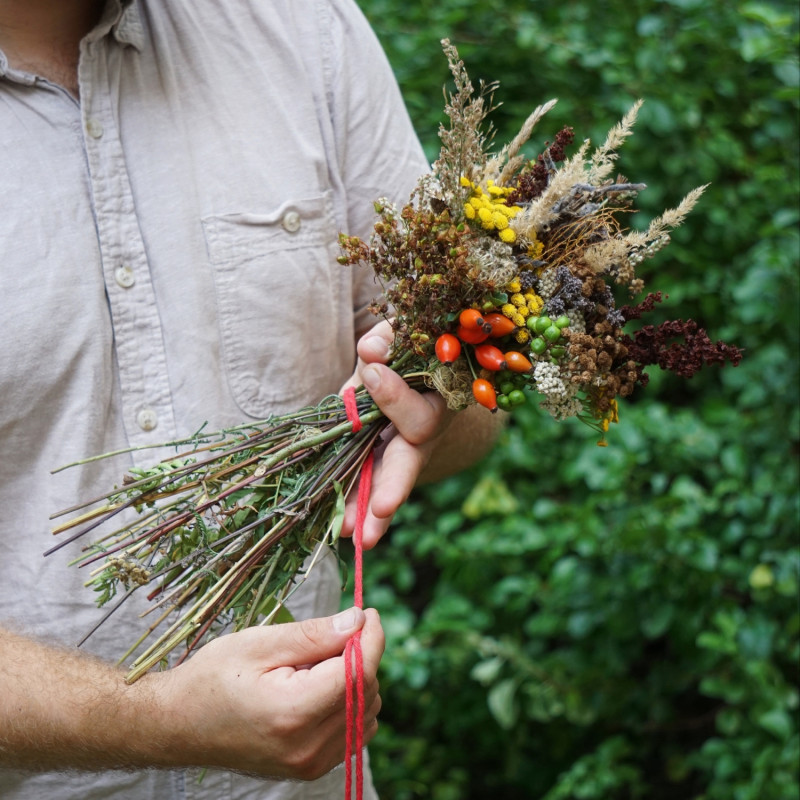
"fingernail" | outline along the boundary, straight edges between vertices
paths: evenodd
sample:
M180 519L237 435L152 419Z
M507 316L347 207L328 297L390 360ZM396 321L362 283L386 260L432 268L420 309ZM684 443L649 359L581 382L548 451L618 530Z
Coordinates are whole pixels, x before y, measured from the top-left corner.
M362 373L362 380L368 391L372 392L376 391L380 388L381 380L380 372L375 366L367 366Z
M342 632L342 633L351 631L357 627L357 616L359 610L354 607L337 614L332 618L334 629L338 632Z

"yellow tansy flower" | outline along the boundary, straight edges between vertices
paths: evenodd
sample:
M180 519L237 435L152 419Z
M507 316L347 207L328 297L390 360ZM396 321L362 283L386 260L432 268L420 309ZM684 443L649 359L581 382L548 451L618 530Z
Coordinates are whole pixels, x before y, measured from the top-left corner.
M516 234L514 230L510 228L503 229L499 233L499 237L504 243L511 244L516 241Z
M508 218L498 211L494 211L492 214L492 220L496 229L501 231L508 228Z
M478 217L480 220L483 227L488 230L492 230L494 228L493 217L492 213L489 209L482 207L477 210Z

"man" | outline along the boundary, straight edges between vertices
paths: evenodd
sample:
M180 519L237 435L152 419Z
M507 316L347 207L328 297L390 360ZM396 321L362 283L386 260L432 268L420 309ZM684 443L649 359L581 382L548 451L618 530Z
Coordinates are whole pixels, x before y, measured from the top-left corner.
M375 676L384 641L376 613L351 610L332 618L341 600L333 557L323 558L292 609L304 622L219 637L178 668L149 675L129 687L107 662L67 648L92 626L98 614L77 570L65 568L78 546L45 560L49 513L115 483L130 463L148 464L160 453L144 450L121 462L102 462L50 476L50 469L75 459L128 446L143 447L191 433L205 421L213 429L295 409L342 387L359 355L356 374L394 423L396 434L380 456L365 531L365 545L374 546L423 470L432 477L476 458L492 440L489 414L446 416L439 397L413 393L386 366L389 326L373 324L365 308L378 290L370 277L335 264L337 232L368 235L374 199L384 194L403 202L426 165L380 47L352 0L181 1L0 0L0 182L4 210L0 218L0 393L0 497L4 514L0 529L0 621L6 628L0 640L0 797L11 798L327 798L341 796L344 743L344 643L362 628L367 688L366 738L373 736L380 703ZM120 656L145 604L135 597L88 641L87 650L107 660ZM311 783L284 783L263 778L303 779Z

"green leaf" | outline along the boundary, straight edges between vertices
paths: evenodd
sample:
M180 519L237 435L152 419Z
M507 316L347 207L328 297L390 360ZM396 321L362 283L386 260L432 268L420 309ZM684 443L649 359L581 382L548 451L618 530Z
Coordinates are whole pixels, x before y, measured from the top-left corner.
M773 709L760 715L757 721L760 726L774 736L780 739L785 740L789 738L795 730L795 726L790 716L782 709Z
M517 683L514 678L508 678L492 686L487 697L488 706L493 716L502 729L508 730L512 728L517 718L518 712L518 707L516 699Z

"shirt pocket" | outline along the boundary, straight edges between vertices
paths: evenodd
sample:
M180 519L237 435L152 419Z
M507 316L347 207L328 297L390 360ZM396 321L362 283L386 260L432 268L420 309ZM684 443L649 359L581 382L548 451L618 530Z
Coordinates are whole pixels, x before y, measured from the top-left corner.
M228 384L235 402L246 415L261 419L273 414L291 412L337 389L344 378L342 367L346 360L336 342L342 316L340 266L336 261L338 247L329 195L287 202L269 213L239 213L205 217L202 221L208 254L214 277L223 362Z

